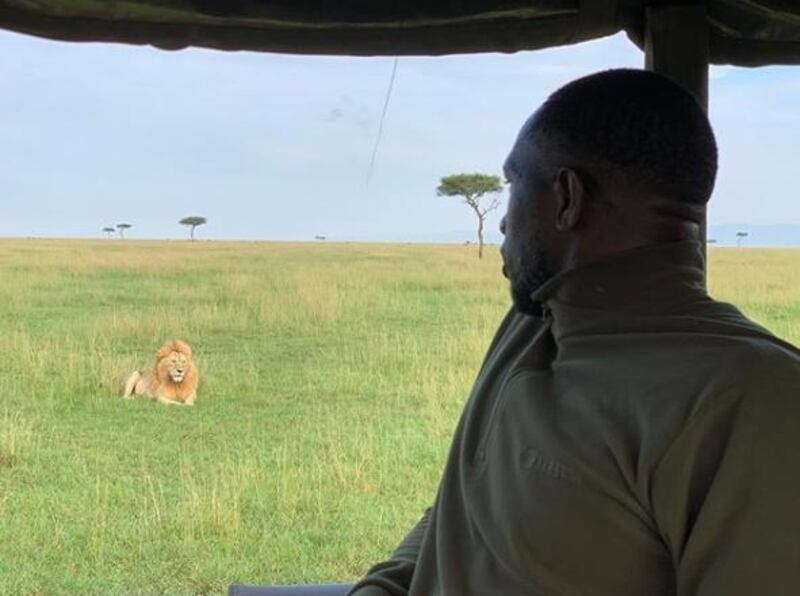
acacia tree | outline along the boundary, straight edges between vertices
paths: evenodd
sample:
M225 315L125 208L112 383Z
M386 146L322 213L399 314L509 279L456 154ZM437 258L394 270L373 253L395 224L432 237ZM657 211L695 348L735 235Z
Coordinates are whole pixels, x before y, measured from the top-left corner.
M131 224L125 223L120 223L116 225L116 227L119 232L120 238L124 238L124 231L131 228L132 226Z
M179 224L183 225L190 226L190 240L194 242L194 232L196 227L207 223L207 219L205 217L197 216L190 216L184 218L179 221Z
M106 233L109 238L113 235L116 231L114 227L106 227L102 228L102 231Z
M502 185L499 176L476 173L471 174L456 174L443 177L437 189L438 196L457 196L462 198L463 202L474 211L478 219L478 256L482 259L483 253L485 220L488 213L498 208L500 204L500 199L496 194L502 190ZM484 197L489 200L485 204L480 203Z
M748 232L745 232L741 231L736 233L737 239L737 247L741 247L742 240L749 235Z

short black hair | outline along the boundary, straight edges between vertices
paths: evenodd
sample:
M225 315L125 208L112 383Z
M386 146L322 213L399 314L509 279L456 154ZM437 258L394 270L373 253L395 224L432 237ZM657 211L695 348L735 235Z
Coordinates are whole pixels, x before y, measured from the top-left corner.
M573 81L554 92L537 112L528 131L534 141L544 143L564 157L609 171L636 190L697 204L706 204L712 192L717 170L717 148L713 132L707 116L694 97L680 85L661 75L646 71L630 69L616 69L596 73Z

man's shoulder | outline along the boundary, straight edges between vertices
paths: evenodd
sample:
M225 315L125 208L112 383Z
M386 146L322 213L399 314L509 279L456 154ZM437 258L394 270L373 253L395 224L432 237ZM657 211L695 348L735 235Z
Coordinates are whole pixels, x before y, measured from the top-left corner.
M773 336L771 341L766 340L758 342L756 349L758 360L753 367L753 377L765 379L770 379L772 383L790 384L796 393L800 387L800 349L790 343Z
M697 312L702 320L707 323L710 329L714 329L718 336L729 338L732 345L747 346L741 350L745 356L751 356L768 368L772 366L781 365L793 366L800 363L800 349L788 341L777 336L764 326L745 315L739 308L732 304L714 300L708 300Z
M745 315L736 306L723 302L710 300L696 312L702 326L707 332L708 341L712 347L717 347L718 358L721 365L729 369L736 369L739 377L759 379L770 376L777 371L783 371L792 375L800 375L800 349L788 341L777 336L764 326ZM701 346L704 342L700 339L696 345Z
M739 323L741 328L729 334L719 334L718 348L714 349L713 362L718 371L716 384L718 391L712 391L702 396L695 405L694 410L703 410L709 406L740 403L751 403L760 408L766 406L783 410L788 406L792 411L800 405L800 349L743 316L744 323Z

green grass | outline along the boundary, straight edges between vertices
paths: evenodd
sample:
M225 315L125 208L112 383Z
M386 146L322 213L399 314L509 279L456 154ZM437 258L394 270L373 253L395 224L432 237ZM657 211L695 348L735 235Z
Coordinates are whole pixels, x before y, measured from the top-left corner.
M230 582L309 582L353 579L390 550L431 501L460 409L487 344L509 301L495 249L480 263L472 247L391 245L4 240L0 242L0 594L155 594L222 593ZM800 252L717 249L712 254L709 285L716 296L742 305L748 313L789 340L800 342ZM115 398L119 378L132 368L149 366L159 343L174 336L192 343L203 379L196 408L172 408Z

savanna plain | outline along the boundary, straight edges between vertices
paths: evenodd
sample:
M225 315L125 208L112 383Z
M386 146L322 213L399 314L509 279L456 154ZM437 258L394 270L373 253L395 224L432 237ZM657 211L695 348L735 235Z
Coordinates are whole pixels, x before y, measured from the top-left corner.
M486 347L509 302L496 248L479 262L473 246L146 241L1 240L0 245L0 594L178 594L223 593L230 582L290 583L352 580L390 551L433 499L452 431ZM800 344L800 250L714 248L710 251L709 288L716 298L733 302L781 337ZM129 370L151 366L157 346L170 337L184 339L193 345L202 380L196 407L166 407L145 400L125 401L116 397L119 380Z

